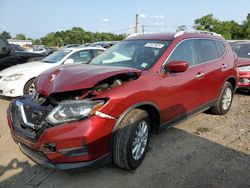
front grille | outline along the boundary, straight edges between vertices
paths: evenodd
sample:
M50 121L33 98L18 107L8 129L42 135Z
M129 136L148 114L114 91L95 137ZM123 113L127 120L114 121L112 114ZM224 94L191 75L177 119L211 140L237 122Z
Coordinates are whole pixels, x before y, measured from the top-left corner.
M37 141L37 140L46 128L51 127L46 123L45 118L49 113L52 110L48 107L42 106L35 103L30 100L23 99L16 99L18 100L14 100L11 104L11 107L12 123L14 131L16 131L19 135L28 139L34 142ZM33 114L36 113L36 115Z
M32 107L25 105L24 106L24 110L27 121L31 123L36 125L40 125L44 119L45 119L48 114L48 112L41 110L33 109Z

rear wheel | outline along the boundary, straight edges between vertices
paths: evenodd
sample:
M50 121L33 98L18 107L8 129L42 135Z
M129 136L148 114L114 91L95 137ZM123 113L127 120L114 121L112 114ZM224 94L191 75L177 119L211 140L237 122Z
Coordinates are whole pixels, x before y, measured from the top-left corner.
M119 125L116 131L114 136L113 149L113 160L116 165L122 168L129 170L133 170L137 168L142 162L146 154L150 138L150 132L151 124L148 113L146 111L139 109L134 109L126 115Z
M27 95L31 95L35 90L34 79L32 79L28 81L24 87L24 94Z
M217 100L217 104L211 108L211 109L214 114L221 115L226 114L230 109L232 103L233 97L233 89L234 91L232 84L228 82L226 82L223 88L218 101Z

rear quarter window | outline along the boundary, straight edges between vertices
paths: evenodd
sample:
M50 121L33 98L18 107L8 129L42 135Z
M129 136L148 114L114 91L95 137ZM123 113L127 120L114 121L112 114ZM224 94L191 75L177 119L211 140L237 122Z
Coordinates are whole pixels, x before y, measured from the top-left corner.
M225 45L221 42L219 41L215 41L216 46L218 51L219 57L222 57L224 54L226 50L226 49Z

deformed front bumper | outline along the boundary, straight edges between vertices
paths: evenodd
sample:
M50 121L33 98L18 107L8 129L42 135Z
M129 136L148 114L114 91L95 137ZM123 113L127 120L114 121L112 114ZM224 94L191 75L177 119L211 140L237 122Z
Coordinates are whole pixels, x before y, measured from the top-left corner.
M94 115L88 118L79 121L71 122L51 127L42 120L41 123L45 126L42 126L41 130L36 130L32 128L34 126L27 126L22 117L22 110L20 110L20 105L17 105L19 101L23 103L24 112L26 113L27 121L31 121L32 116L29 114L38 110L39 106L33 106L25 99L18 99L13 101L12 102L8 110L8 123L11 130L12 137L19 146L23 153L36 162L48 167L62 170L67 169L92 166L98 164L102 164L111 161L109 146L110 136L116 120ZM46 112L40 111L46 114L48 109L42 109ZM25 108L29 108L28 112Z
M20 149L24 154L37 163L47 167L61 170L65 170L77 168L84 168L98 166L110 163L112 160L112 158L111 153L108 153L94 160L90 161L83 162L65 163L53 163L49 161L43 153L36 151L20 143L18 143Z

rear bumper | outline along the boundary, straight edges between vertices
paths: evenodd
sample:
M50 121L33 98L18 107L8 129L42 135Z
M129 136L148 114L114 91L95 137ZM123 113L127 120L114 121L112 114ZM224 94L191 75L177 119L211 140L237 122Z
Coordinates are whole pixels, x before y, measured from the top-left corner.
M48 160L43 154L33 150L24 145L20 143L18 143L20 150L27 156L32 160L39 164L40 164L49 168L57 169L61 170L65 170L79 168L84 168L98 166L106 164L111 162L112 158L111 153L108 153L94 160L85 162L66 163L53 163Z

